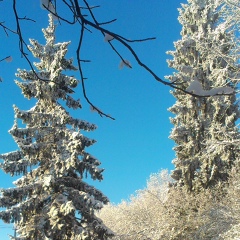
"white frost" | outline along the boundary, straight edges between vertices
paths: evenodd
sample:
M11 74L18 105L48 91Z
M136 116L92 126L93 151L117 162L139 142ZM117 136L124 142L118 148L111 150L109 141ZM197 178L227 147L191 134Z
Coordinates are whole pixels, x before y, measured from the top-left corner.
M203 95L204 93L204 91L201 84L198 80L193 80L190 84L188 88L187 87L186 91L199 95Z
M228 86L224 87L220 87L209 90L209 95L214 96L212 95L223 94L232 94L234 93L234 89L230 87L226 87Z
M115 38L113 36L107 33L106 32L104 39L105 43L106 42L113 40Z
M211 96L223 94L230 94L234 93L234 89L230 87L227 86L223 87L217 87L210 90L205 90L202 88L202 84L197 80L193 80L190 84L188 88L186 90L191 93L193 93L200 96Z
M7 62L11 62L12 60L12 56L8 56L5 60Z
M40 6L41 6L41 8L45 10L45 7L47 8L49 8L49 5L50 5L50 0L40 0ZM44 6L45 6L45 7Z
M52 178L51 174L50 176L48 176L44 178L44 182L43 186L50 186Z
M130 61L129 61L125 59L126 60L122 60L119 65L119 69L121 69L125 66L129 68L132 68Z
M55 17L56 11L53 4L52 4L50 0L40 0L40 4L41 8L45 10L46 9L48 9L52 15L52 16L54 20L58 20L58 18L56 15Z

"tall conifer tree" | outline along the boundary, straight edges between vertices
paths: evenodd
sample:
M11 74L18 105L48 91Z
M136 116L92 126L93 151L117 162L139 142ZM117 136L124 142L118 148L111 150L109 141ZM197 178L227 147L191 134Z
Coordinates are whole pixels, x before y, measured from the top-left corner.
M232 144L220 145L226 141L230 142L234 139L239 138L236 122L239 116L239 111L236 102L236 94L226 95L220 95L226 90L235 89L238 82L239 74L239 68L237 65L237 58L233 53L236 46L234 33L230 31L221 17L221 9L225 9L216 0L188 0L188 4L182 4L180 11L179 21L182 25L182 29L181 33L182 39L174 43L175 51L167 52L174 57L168 61L168 66L178 71L172 75L167 77L170 81L174 82L186 90L196 94L205 95L210 95L210 97L197 97L187 94L180 90L171 91L177 102L168 110L177 116L170 119L174 126L171 133L170 138L174 140L176 144L174 148L177 157L173 160L175 167L172 176L180 186L184 186L191 191L214 186L217 182L226 180L230 169L239 155L239 150L237 146ZM212 148L209 144L215 141L219 143L218 147Z
M78 83L76 79L63 74L63 70L76 70L71 61L65 58L69 42L55 43L55 28L52 16L49 14L49 26L43 30L47 45L42 45L35 40L30 40L31 44L29 48L34 56L40 59L39 63L34 63L38 71L18 70L17 76L24 81L15 81L27 99L33 98L37 99L36 105L28 111L23 111L14 106L15 116L15 123L10 132L20 149L0 156L5 161L0 165L4 171L12 175L23 174L15 183L16 187L2 190L2 194L0 198L0 206L7 209L0 212L0 218L8 223L14 222L20 239L52 239L56 240L70 239L74 240L81 239L106 239L113 234L95 215L95 210L99 210L109 201L100 191L91 186L83 180L85 174L89 174L93 180L102 180L103 169L99 168L100 162L84 150L96 141L83 136L81 130L89 131L94 130L96 126L87 122L71 117L61 103L65 103L70 108L77 109L81 107L80 102L70 96ZM19 119L27 127L19 127Z

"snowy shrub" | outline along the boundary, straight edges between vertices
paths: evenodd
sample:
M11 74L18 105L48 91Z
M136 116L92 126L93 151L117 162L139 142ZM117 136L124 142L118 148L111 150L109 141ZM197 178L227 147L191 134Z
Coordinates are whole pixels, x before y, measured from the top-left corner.
M118 204L108 204L100 211L99 215L107 225L114 231L115 235L114 240L145 240L149 239L154 240L181 240L186 239L197 240L216 239L214 240L237 239L240 235L240 231L238 227L240 223L240 177L232 174L229 179L229 183L220 184L213 189L207 189L197 193L193 192L189 193L183 188L169 187L169 182L172 183L170 176L165 174L168 172L166 170L152 175L148 181L148 188L139 191L127 201L123 201ZM160 176L165 175L164 179Z

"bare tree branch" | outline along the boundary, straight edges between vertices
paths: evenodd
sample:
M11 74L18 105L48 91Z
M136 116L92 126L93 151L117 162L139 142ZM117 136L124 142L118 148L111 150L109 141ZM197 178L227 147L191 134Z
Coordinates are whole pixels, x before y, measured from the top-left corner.
M87 96L85 88L84 79L85 79L83 73L81 65L80 54L80 52L82 44L84 33L85 26L83 20L81 24L81 29L79 41L76 53L78 62L78 66L81 78L81 81L83 92L84 97L86 100L94 110L96 110L100 115L101 116L105 116L113 120L115 120L114 118L106 114L100 110L95 106L92 103ZM76 8L78 15L81 15L80 8L78 5L78 2L76 1L77 3ZM81 19L82 21L82 18Z
M21 20L25 20L35 22L37 22L33 19L29 18L25 16L26 17L20 18L20 17L17 19Z
M8 31L12 33L17 34L17 32L11 29L4 25L4 22L0 22L0 25L3 29L6 35L9 36L8 33Z
M6 60L12 56L8 56L6 57L5 57L2 59L0 61L1 62L5 60Z
M114 119L107 114L99 110L99 108L93 104L87 95L86 90L84 83L85 78L81 64L83 62L91 62L88 60L83 60L80 58L80 54L83 42L84 31L93 32L88 27L88 26L96 30L101 32L103 36L110 35L113 39L107 41L111 48L118 56L124 64L130 68L132 67L126 59L122 55L117 49L114 45L114 41L118 42L126 48L131 54L134 58L138 65L148 72L156 81L172 88L183 92L183 94L189 94L195 97L205 98L213 95L207 95L202 96L186 90L183 87L179 82L173 81L171 82L164 80L139 58L138 54L134 50L130 45L131 43L148 41L157 39L155 37L151 37L147 38L130 40L112 31L110 31L103 27L103 25L110 24L116 21L116 19L104 22L99 22L94 15L93 10L100 7L99 5L95 6L90 6L87 0L83 0L84 6L80 6L78 0L61 0L64 5L70 12L72 16L72 20L70 20L60 14L59 14L57 2L56 0L49 1L48 6L43 5L43 7L49 12L57 19L59 23L62 21L69 25L79 24L81 28L78 45L76 52L76 57L78 62L79 72L81 80L82 89L84 97L90 106L102 116L105 116ZM16 25L16 30L12 30L4 25L4 22L0 22L0 27L2 27L8 37L8 32L10 32L18 35L19 41L19 50L22 56L26 59L32 70L36 74L37 79L45 81L47 80L40 79L36 73L27 55L28 47L22 35L20 20L35 21L27 16L23 17L18 17L18 12L16 6L16 0L13 0L13 9L15 17ZM230 95L227 93L220 93L213 96L220 95ZM81 12L87 10L89 16Z

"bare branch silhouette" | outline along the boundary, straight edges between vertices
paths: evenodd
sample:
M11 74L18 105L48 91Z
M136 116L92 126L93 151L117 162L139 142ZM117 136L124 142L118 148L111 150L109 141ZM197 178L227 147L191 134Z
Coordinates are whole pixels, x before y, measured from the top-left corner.
M146 64L143 62L130 44L137 43L142 43L142 42L155 40L157 38L153 37L132 40L118 34L103 27L116 21L115 19L103 22L98 21L93 12L95 8L100 8L100 6L90 6L87 0L82 0L82 5L80 5L79 0L64 0L60 1L54 0L48 1L48 6L42 5L42 8L46 10L53 15L60 25L61 21L72 26L76 24L80 25L79 41L76 48L76 57L78 64L79 72L81 80L82 90L84 97L88 103L99 115L114 119L100 110L96 105L92 103L87 94L84 82L85 76L81 64L83 62L91 62L88 60L83 60L80 58L80 54L83 43L84 31L92 32L93 30L101 32L104 37L106 37L106 41L114 52L121 60L123 64L132 69L132 66L117 49L114 45L114 41L118 42L128 50L131 54L139 66L149 73L156 81L164 85L183 92L191 95L194 97L209 97L213 95L207 93L203 96L193 91L187 91L179 82L164 80ZM35 72L34 68L31 63L28 57L28 47L25 39L22 34L20 20L35 22L35 20L27 17L28 16L20 17L16 5L17 0L13 0L13 9L16 25L16 30L11 29L4 24L4 22L0 22L0 25L8 37L9 33L18 34L19 50L21 54L26 60L31 68L32 71ZM59 3L62 3L65 8L71 13L72 19L70 20L60 14ZM221 92L214 95L228 95L233 93L227 93ZM47 80L42 79L35 73L37 79L44 81ZM83 12L87 10L87 14L83 14ZM110 40L105 36L110 36Z

